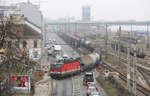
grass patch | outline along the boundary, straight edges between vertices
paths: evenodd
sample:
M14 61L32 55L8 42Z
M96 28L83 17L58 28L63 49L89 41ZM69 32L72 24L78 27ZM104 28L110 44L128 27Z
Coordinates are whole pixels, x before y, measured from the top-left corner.
M43 75L41 76L39 76L39 72L40 72L42 71L38 71L34 73L34 83L35 83L43 79Z
M16 94L11 96L34 96L30 94L31 95L27 94Z
M108 96L121 96L121 94L117 88L114 86L116 85L114 85L108 80L106 80L102 72L103 72L104 69L103 68L100 72L100 74L97 79L98 83L103 87L105 91Z

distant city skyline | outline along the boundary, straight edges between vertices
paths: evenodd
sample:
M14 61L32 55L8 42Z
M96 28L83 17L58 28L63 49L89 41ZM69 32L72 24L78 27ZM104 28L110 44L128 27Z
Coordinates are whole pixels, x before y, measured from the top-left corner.
M127 20L135 20L139 21L150 20L150 0L51 0L47 3L45 3L41 4L41 9L44 13L44 17L45 16L51 19L64 18L70 17L74 17L81 20L82 14L82 6L86 5L90 5L91 7L91 14L92 20L106 20L111 21L122 20L126 21Z
M98 20L117 21L125 21L129 20L144 21L150 20L150 0L41 0L40 8L46 18L48 18L52 20L54 19L65 18L73 17L78 20L81 20L82 18L82 6L86 5L90 5L91 7L91 19L94 20ZM38 4L39 2L39 0L29 0L30 2ZM27 0L10 0L12 1L29 1Z

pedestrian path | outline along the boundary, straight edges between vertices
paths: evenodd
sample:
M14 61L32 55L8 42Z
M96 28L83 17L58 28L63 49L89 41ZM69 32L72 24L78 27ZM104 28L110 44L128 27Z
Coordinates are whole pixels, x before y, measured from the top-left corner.
M35 92L34 96L50 96L51 92L51 82L50 77L47 76L49 75L45 74L42 80L36 83L35 86Z
M36 83L35 84L35 92L34 96L50 96L52 88L51 87L51 79L49 75L48 77L48 68L42 67L44 74L43 79ZM45 59L47 58L46 52L42 53L46 55L43 55L43 57L41 61L41 63L43 66L47 66L49 61L50 60Z

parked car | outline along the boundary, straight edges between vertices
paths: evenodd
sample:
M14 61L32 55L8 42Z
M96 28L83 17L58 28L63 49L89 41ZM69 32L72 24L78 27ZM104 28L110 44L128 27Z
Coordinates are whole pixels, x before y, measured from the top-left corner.
M87 96L89 96L94 92L98 92L96 88L97 87L88 87L87 92Z
M48 48L47 52L48 50L48 55L52 55L53 53L53 52L52 48Z
M96 82L88 82L88 87L96 87L98 90L98 84L97 86Z
M64 54L63 57L63 59L68 59L70 57L66 54Z
M63 56L57 55L56 58L57 61L62 61L65 60L61 57Z
M90 92L92 93L88 96L101 96L98 91L94 91L96 92Z
M83 79L83 85L86 85L87 86L89 82L94 82L93 73L91 72L86 72Z

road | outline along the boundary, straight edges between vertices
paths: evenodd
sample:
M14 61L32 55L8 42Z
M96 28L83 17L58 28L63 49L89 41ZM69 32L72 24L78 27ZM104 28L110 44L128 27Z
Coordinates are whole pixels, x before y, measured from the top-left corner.
M58 80L54 81L56 82L56 90L53 91L55 91L54 94L55 92L54 96L72 96L72 79L70 78L63 80ZM70 57L74 57L75 58L80 56L75 52L74 51L69 45L68 45L60 38L54 33L50 33L46 35L47 40L51 39L55 39L57 43L62 44L64 45L61 45L63 52L69 56ZM74 52L74 55L71 53Z
M68 44L64 41L58 36L57 35L56 33L49 33L45 36L48 36L46 37L48 42L49 39L53 39L56 40L57 44L58 42L58 46L60 44L64 53L66 53L69 57L73 57L74 58L79 57L79 54L74 50L69 46L71 45L66 45ZM61 46L61 44L62 44L62 45Z
M73 94L72 95L73 91L73 87L76 85L74 84L73 86L73 83L74 78L70 79L72 78L67 78L69 79L61 80L56 80L56 89L54 93L55 93L54 96L72 96ZM58 34L52 33L48 33L46 36L47 40L51 39L55 39L58 44L63 44L61 45L62 47L63 52L69 56L70 57L76 58L80 56L77 52L70 47L70 45L67 45L65 41L64 41L58 36L56 35ZM78 88L82 91L79 92L81 92L81 96L86 96L87 87L82 84L83 80L83 75L79 75L77 78L79 79L79 82L75 84L77 84L79 84ZM101 96L107 96L103 94L102 94ZM103 93L105 92L101 92L99 93ZM100 89L102 89L101 87Z
M56 83L56 91L55 89L56 93L55 91L55 96L72 96L72 82L71 78L67 78L69 79L61 80L57 80Z
M35 92L34 96L49 96L51 93L51 87L50 78L49 77L45 75L43 79L44 80L39 81L41 82L36 83L35 88Z

